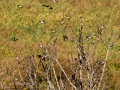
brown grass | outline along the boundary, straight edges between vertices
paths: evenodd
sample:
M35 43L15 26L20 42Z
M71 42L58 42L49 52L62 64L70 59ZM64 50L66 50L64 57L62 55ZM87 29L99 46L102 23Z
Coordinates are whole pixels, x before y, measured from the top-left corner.
M96 29L97 23L99 23L99 25L102 25L103 19L106 15L110 17L109 20L104 19L105 21L106 28L108 28L109 26L108 32L113 25L114 29L116 24L120 24L120 23L117 22L120 20L120 12L119 7L120 9L120 4L119 0L91 0L84 1L86 0L81 0L81 2L72 0L69 0L69 2L63 4L64 0L58 0L59 4L58 2L59 7L56 5L54 9L54 13L46 8L40 7L40 4L46 4L51 6L54 4L49 0L36 0L35 2L32 0L26 1L22 0L17 2L18 3L24 6L24 8L19 10L20 11L16 11L17 14L11 14L12 10L14 12L17 5L16 4L16 0L11 0L5 5L6 2L1 0L0 2L1 7L0 11L0 19L1 19L0 24L2 24L1 28L0 29L0 46L2 46L0 49L0 58L2 65L2 70L5 70L5 68L9 61L13 69L14 73L14 74L17 78L18 74L18 73L16 69L16 63L15 56L19 56L19 57L23 58L28 55L29 55L32 50L34 51L36 55L40 53L39 48L39 46L37 45L35 40L31 42L32 36L32 35L27 33L27 28L22 28L18 26L21 25L28 25L32 26L35 30L36 32L36 28L35 26L42 18L46 21L45 25L38 24L37 30L39 28L43 28L44 31L45 29L45 33L44 39L39 38L39 33L36 35L39 39L39 41L42 41L44 45L45 45L47 41L50 41L50 37L49 32L50 29L54 29L59 32L60 24L58 22L59 19L60 21L64 12L64 15L69 15L73 18L71 20L72 22L73 28L78 25L79 25L80 18L78 17L82 16L85 20L82 22L90 22L86 24L85 23L84 29L86 33L90 31L91 30L95 31ZM71 59L70 52L74 52L74 57L77 57L76 52L73 47L69 41L65 42L64 42L62 37L64 30L60 32L61 35L57 37L58 39L56 48L59 56L59 60L61 64L67 73L68 74L72 73L70 71L69 65L67 61L69 59ZM112 83L115 83L115 85L119 90L120 82L119 84L120 73L113 70L110 72L112 73L111 80ZM16 42L14 42L9 40L9 35L15 33L16 33L16 38L20 39ZM3 79L6 79L7 82L9 82L9 77L2 72L1 75L4 76ZM108 59L111 60L112 55L118 54L119 50L112 53L111 51L110 56ZM109 61L112 63L113 62L119 63L119 56L117 56L113 61ZM104 55L106 52L102 50L98 50L99 54L101 51L103 55L103 59L105 57ZM67 28L68 34L70 34L71 36L70 28ZM114 47L118 47L120 43L116 43ZM6 50L7 48L9 55L6 56L7 51ZM111 7L110 9L106 10L104 9ZM41 10L45 10L45 12L41 12ZM70 24L66 23L66 26L68 26ZM56 64L56 72L58 67ZM92 26L90 29L88 25ZM22 20L18 19L22 17ZM40 14L38 13L42 13L45 15ZM24 73L22 70L21 68L21 72ZM21 50L22 52L24 54L21 54ZM4 11L4 13L1 12L2 11ZM114 49L117 50L118 48ZM109 34L108 37L110 36Z

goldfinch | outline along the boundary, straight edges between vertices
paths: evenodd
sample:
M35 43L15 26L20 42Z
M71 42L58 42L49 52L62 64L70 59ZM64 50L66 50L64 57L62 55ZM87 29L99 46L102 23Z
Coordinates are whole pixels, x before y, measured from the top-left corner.
M65 35L63 35L63 40L66 41L67 41L68 37Z
M55 33L55 30L51 29L52 33Z
M3 80L3 84L5 85L8 84L8 82L7 84L5 80Z
M18 39L13 37L12 39L13 41L17 41Z
M105 18L109 18L109 16L105 16Z
M17 7L22 8L24 7L21 5L17 5Z
M42 44L40 41L40 46L41 48L45 48Z
M90 36L86 36L86 38L91 39L91 37Z

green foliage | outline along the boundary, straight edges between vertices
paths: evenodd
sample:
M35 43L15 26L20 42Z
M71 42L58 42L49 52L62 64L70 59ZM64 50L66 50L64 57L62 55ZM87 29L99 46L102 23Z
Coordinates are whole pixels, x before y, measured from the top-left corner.
M118 64L114 62L112 63L109 65L108 64L108 69L112 69L111 68L115 70L115 71L119 71L120 69L120 64Z

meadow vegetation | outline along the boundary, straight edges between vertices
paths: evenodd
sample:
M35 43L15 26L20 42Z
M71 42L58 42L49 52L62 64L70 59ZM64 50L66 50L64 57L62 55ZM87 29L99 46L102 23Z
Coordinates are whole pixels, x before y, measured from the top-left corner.
M7 90L9 86L17 90L17 88L27 90L45 90L49 90L49 87L58 90L63 88L68 90L77 89L82 90L83 88L87 88L87 90L101 89L106 90L119 90L120 88L120 27L120 0L58 0L57 4L50 0L0 0L0 61L0 82L1 84L0 89L5 90ZM15 85L15 82L22 81L30 82L24 85L24 83L19 86ZM88 78L95 69L97 74L95 77ZM78 84L81 80L80 75L81 77L80 71L82 74L82 85ZM54 9L47 8L42 5L46 5ZM30 76L34 80L34 84L29 78ZM33 74L27 74L27 70L25 68ZM102 80L101 79L102 74L104 69L104 74ZM43 79L39 80L41 78L33 78L39 76ZM41 23L41 20L45 21L45 23ZM98 89L100 81L101 83L100 89L99 87ZM83 67L82 72L79 68L80 68ZM19 56L19 60L15 58ZM37 82L37 86L33 85ZM22 80L20 74L21 73L23 80ZM80 61L82 60L82 66ZM9 84L9 83L13 83L13 85ZM6 89L2 88L6 86ZM106 55L109 51L108 56ZM92 84L96 83L95 86ZM21 5L23 7L18 7ZM67 17L70 16L70 18Z

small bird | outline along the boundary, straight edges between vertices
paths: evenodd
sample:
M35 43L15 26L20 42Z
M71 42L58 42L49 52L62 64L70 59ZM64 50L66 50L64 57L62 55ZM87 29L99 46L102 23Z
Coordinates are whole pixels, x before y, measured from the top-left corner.
M41 5L50 9L54 9L53 8L47 5Z
M80 17L81 21L79 22L82 22L84 20L83 17Z
M17 41L18 39L13 37L12 39L13 41Z
M53 3L57 3L59 1L53 0Z
M109 16L105 16L105 18L109 18Z
M22 8L24 7L21 5L17 5L17 7Z
M102 29L104 29L104 26L101 26Z
M5 80L3 80L3 84L5 85L8 84L8 82L7 84Z
M39 58L41 58L43 56L41 55L35 55Z
M48 7L50 9L54 9L52 7Z
M49 46L52 45L51 41L50 43L45 43Z
M51 29L52 33L55 33L55 30Z
M15 56L18 61L19 59L19 57L17 56Z
M77 51L80 52L80 50L77 46Z
M95 38L99 41L101 39L97 38Z
M75 74L72 75L72 80L76 79L75 78Z
M66 22L61 21L60 24L64 24Z
M41 24L45 24L46 23L42 20L41 19Z
M65 35L63 35L63 40L66 41L67 41L68 37Z
M96 33L92 32L92 35L95 36L95 34Z
M86 36L86 38L91 39L91 37L90 36Z
M101 26L102 29L107 29L103 26Z
M20 79L16 78L14 79L17 81Z
M87 41L91 39L93 37L87 36L86 35Z
M68 20L70 20L70 16L68 16L66 15Z
M45 48L42 44L40 41L40 46L41 48Z
M53 34L55 31L56 30L52 30Z

